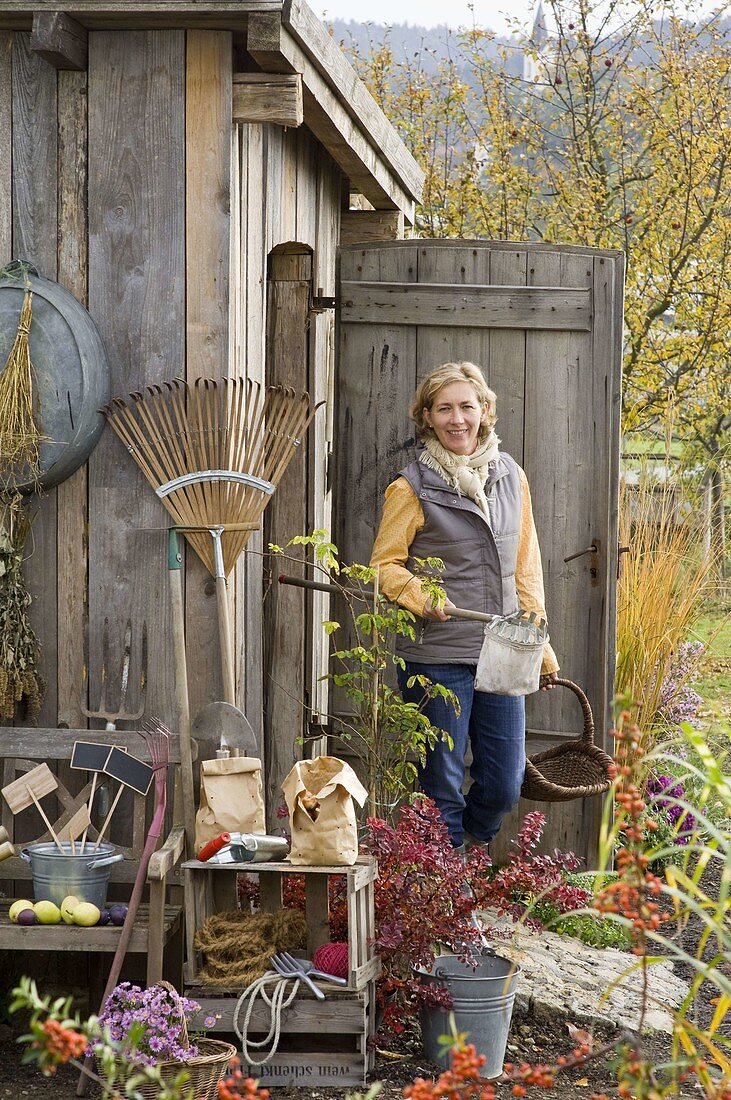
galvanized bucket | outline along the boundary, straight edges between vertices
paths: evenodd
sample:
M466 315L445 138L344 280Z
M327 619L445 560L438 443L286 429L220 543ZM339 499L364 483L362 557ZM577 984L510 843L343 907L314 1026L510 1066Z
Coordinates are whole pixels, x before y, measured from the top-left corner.
M446 989L451 995L457 1032L467 1032L467 1043L473 1043L477 1052L487 1059L480 1075L488 1079L498 1078L502 1071L520 967L504 957L493 955L482 957L474 968L453 956L439 956L429 970L418 968L415 972L421 984ZM449 1010L439 1007L424 1005L421 1010L421 1027L425 1053L430 1060L445 1068L449 1067L449 1049L443 1051L439 1038L450 1033Z
M31 864L35 901L49 900L60 906L65 897L73 894L81 901L91 902L101 909L105 904L111 865L123 859L123 853L117 851L113 844L101 843L95 853L87 843L85 854L72 853L69 842L62 842L63 854L53 842L40 842L24 847L20 853L22 859Z

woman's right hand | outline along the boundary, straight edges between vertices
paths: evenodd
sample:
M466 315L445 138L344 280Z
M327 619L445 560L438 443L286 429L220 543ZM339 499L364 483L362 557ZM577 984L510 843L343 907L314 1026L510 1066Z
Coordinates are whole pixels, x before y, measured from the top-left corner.
M443 608L438 607L433 604L430 598L426 599L421 615L425 618L441 621L446 621L451 617L446 613L448 609L455 606L454 603L447 598L445 600Z

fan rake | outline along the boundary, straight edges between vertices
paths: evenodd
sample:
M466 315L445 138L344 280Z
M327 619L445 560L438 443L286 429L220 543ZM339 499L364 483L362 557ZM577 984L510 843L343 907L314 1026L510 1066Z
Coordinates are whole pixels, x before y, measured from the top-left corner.
M319 407L311 403L309 395L281 385L264 389L257 382L239 377L197 380L192 385L179 377L114 400L102 410L180 530L215 578L225 693L228 703L234 703L233 664L225 581L253 531L259 529L261 516Z
M259 383L239 377L197 380L192 386L181 378L148 387L145 393L133 392L126 401L117 397L102 411L181 530L211 573L216 576L217 543L220 538L224 576L228 576L252 532L259 528L261 516L286 468L299 447L318 406L313 406L308 395L280 385L263 390Z

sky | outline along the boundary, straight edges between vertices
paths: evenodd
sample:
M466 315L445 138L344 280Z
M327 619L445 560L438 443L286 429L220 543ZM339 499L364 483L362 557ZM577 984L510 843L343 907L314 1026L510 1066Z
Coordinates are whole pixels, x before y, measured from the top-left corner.
M367 0L367 4L360 0L309 0L310 6L325 22L336 19L383 24L407 23L427 27L445 24L454 27L471 25L474 20L478 25L504 35L509 34L516 18L522 26L531 27L538 0L471 0L452 0L446 5L443 0ZM696 6L706 12L717 5L715 0L699 0Z
M360 0L327 0L326 6L316 0L309 0L312 9L325 20L339 19L387 24L398 23L409 23L428 27L446 24L453 27L470 25L473 20L473 13L469 7L474 6L474 21L503 35L509 33L508 22L509 17L518 17L522 23L531 23L537 0L474 0L472 5L466 0L452 0L448 5L442 0L367 0L367 5Z

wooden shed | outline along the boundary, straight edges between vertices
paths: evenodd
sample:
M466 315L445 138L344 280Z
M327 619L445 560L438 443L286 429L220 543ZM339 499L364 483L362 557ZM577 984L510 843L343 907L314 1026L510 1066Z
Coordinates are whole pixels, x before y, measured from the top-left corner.
M322 24L300 0L111 0L78 0L67 5L0 0L0 267L14 257L32 262L43 276L63 283L88 308L102 335L111 363L111 394L122 395L177 375L189 379L237 373L307 389L321 407L310 430L305 455L297 458L229 583L235 630L237 700L251 719L267 757L268 804L273 813L304 727L301 699L318 712L324 651L305 627L303 594L271 588L263 605L266 574L261 552L265 543L330 524L330 471L333 407L336 253L339 243L402 237L420 193L422 172ZM26 571L48 688L39 727L85 727L84 707L99 697L104 619L109 620L111 682L119 667L125 622L132 618L134 642L145 619L150 633L147 711L175 723L175 700L165 534L170 520L117 439L107 429L86 465L41 499ZM191 715L222 693L213 580L189 549L185 569L185 606ZM323 618L317 599L309 598L311 622Z

